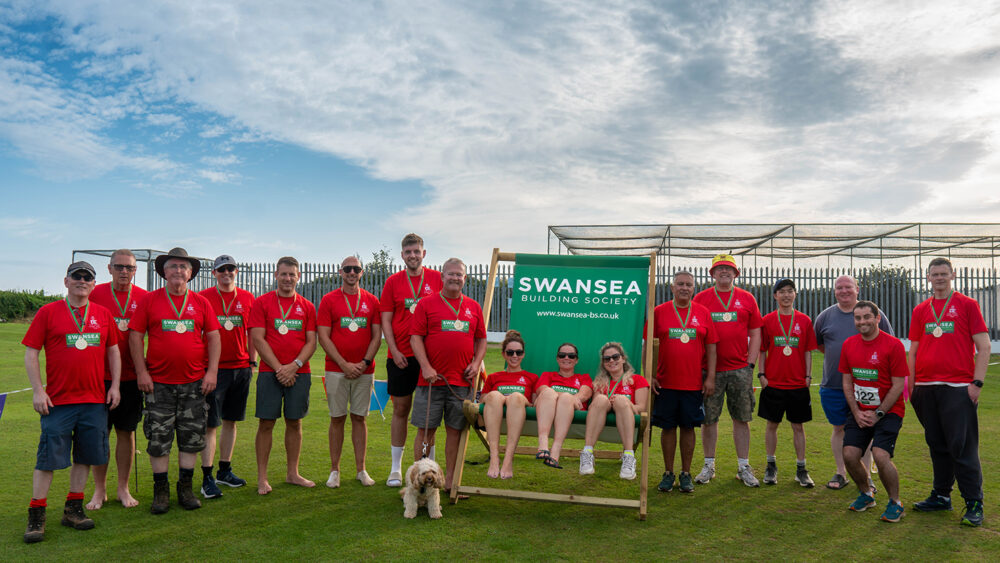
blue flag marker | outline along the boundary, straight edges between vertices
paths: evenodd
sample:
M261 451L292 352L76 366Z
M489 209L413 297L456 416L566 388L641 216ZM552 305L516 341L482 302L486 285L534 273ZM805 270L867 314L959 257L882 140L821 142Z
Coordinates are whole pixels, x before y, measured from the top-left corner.
M0 418L2 418L3 410L6 398L7 398L7 394L5 392L4 394L0 394Z
M378 410L384 418L384 409L389 399L389 396L387 388L387 381L383 380L375 380L373 386L370 403L369 411Z

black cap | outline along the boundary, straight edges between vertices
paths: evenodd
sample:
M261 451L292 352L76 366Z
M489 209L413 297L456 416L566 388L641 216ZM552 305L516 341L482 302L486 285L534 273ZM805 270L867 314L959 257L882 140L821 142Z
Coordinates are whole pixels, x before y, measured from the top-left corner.
M788 278L782 278L775 283L773 287L772 293L777 293L781 289L787 286L791 286L794 289L796 289L794 281Z
M83 270L89 272L92 276L96 278L96 272L93 266L89 263L85 261L78 261L69 265L66 276L69 276L77 271Z

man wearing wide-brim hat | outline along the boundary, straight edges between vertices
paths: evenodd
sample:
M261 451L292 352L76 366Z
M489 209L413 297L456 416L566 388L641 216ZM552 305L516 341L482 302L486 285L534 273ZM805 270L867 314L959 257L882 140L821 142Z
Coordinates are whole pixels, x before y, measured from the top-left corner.
M218 321L208 300L188 289L188 283L200 269L200 259L189 256L185 249L177 247L155 259L155 270L166 282L166 286L150 293L140 303L130 322L130 347L136 370L139 389L145 393L145 408L143 428L147 440L154 481L154 497L150 512L161 515L169 510L169 456L175 433L177 437L179 474L177 489L178 503L186 509L200 508L200 503L192 489L193 472L197 453L204 448L207 409L205 396L215 388L221 347ZM143 358L143 339L148 332L149 346Z

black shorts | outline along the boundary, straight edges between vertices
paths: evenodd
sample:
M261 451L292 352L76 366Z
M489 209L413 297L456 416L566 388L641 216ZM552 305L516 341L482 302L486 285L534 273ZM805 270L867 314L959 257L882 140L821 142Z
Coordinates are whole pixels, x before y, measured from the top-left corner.
M220 426L222 420L235 421L245 421L246 408L252 376L252 370L249 366L244 368L218 368L217 388L207 395L208 410L207 427L216 428Z
M795 389L778 389L770 386L761 390L758 408L758 416L772 422L779 423L785 418L792 423L804 423L812 420L811 401L810 389L807 387Z
M853 416L848 416L845 422L843 445L856 447L864 452L870 444L874 448L885 450L892 458L895 445L903 421L901 417L894 413L888 413L873 426L865 428L859 427Z
M420 367L416 357L407 357L407 368L400 369L391 358L387 358L386 368L387 372L387 389L390 396L411 396L416 388L420 374Z
M139 391L136 380L120 381L120 401L116 409L108 409L107 427L110 431L113 426L117 431L130 432L135 432L141 419L143 406L143 394ZM110 389L111 381L105 379L105 392Z
M703 399L703 393L699 391L677 390L661 388L654 401L652 416L652 424L663 429L671 429L676 427L687 428L699 427L705 419L705 413Z

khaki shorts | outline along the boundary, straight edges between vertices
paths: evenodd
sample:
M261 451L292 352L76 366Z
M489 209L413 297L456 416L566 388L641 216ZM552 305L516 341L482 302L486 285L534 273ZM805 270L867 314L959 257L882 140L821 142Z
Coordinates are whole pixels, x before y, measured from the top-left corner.
M731 419L749 423L753 419L754 409L756 403L753 388L753 375L750 366L739 369L719 372L716 373L714 394L704 398L705 416L704 424L709 425L717 423L722 411L724 397L727 397L726 402Z
M331 417L342 417L348 415L348 404L350 408L350 414L361 416L366 416L369 411L371 392L374 378L374 374L363 374L354 379L347 379L344 373L327 371L325 375L325 385L329 410Z

